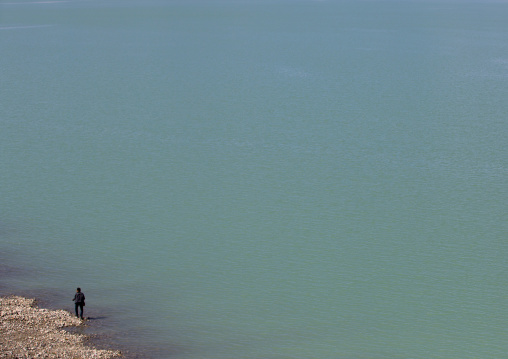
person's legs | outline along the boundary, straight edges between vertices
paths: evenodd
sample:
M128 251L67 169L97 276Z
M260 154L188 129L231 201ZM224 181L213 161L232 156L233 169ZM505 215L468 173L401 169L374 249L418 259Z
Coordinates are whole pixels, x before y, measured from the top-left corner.
M80 316L82 320L83 318L83 303L81 303L79 304L80 310Z
M79 317L78 313L78 309L79 305L78 303L75 303L75 309L76 317Z

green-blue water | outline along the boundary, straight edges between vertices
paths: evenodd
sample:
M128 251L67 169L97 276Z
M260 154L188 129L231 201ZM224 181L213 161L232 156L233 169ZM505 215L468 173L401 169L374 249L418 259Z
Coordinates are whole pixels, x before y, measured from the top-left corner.
M508 229L507 225L508 5L505 1L314 1L300 0L194 1L110 0L30 1L0 0L0 259L3 272L0 290L52 295L53 305L71 309L74 289L80 285L87 296L87 312L106 334L114 335L144 357L186 359L308 359L445 359L502 358L508 353Z

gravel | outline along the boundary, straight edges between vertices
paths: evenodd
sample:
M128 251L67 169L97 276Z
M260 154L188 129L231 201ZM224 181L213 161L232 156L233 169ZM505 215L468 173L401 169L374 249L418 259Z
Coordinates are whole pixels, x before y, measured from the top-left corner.
M121 351L99 350L86 344L87 336L82 334L70 333L62 328L85 325L83 320L72 316L68 311L42 309L37 307L36 300L17 296L8 297L0 297L0 358L5 359L59 358L72 359L105 359L121 357Z

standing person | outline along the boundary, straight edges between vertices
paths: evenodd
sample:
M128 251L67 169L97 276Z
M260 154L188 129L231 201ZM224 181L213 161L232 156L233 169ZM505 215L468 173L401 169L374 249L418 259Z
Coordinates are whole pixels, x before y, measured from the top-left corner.
M75 295L73 300L75 303L75 309L76 317L83 319L83 308L85 305L85 295L81 292L81 288L78 287ZM80 315L78 315L78 307L80 310Z

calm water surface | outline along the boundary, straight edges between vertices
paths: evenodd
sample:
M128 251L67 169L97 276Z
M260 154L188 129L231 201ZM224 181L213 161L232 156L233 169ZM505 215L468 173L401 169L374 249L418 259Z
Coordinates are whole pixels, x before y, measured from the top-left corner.
M1 292L25 293L45 298L53 306L71 309L74 287L82 286L95 328L143 358L272 359L361 359L502 358L508 351L508 298L507 185L508 3L501 1L205 1L0 1L0 246Z

